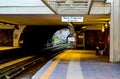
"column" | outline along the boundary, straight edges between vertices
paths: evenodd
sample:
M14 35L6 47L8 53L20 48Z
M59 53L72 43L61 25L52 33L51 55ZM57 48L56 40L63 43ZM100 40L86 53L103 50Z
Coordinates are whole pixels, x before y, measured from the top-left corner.
M19 46L19 42L20 36L22 32L26 26L27 25L18 25L19 28L14 30L13 37L13 46L18 47Z
M71 31L74 36L75 40L74 50L75 48L76 50L77 40L76 33L74 27L75 26L68 26L68 27Z
M119 62L120 60L120 0L110 0L112 1L111 4L111 17L110 32L110 62Z

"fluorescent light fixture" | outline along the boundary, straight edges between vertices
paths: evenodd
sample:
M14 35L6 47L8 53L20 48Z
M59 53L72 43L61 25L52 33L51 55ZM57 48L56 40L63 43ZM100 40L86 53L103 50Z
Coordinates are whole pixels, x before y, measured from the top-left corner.
M105 32L105 27L103 25L101 31L104 32Z
M111 0L107 0L106 3L111 3L113 1Z
M110 24L110 20L108 23Z

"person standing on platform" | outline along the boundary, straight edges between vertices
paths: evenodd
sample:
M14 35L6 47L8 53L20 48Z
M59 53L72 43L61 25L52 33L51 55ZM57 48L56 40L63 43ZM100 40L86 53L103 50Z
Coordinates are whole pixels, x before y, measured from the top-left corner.
M105 43L101 41L99 41L98 45L96 47L96 55L103 55L103 53L105 49Z

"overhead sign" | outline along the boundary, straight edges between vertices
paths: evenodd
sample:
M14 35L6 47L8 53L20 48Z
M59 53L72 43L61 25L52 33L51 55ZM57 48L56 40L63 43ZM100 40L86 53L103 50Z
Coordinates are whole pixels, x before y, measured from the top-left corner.
M62 16L62 22L83 22L83 17L79 16Z

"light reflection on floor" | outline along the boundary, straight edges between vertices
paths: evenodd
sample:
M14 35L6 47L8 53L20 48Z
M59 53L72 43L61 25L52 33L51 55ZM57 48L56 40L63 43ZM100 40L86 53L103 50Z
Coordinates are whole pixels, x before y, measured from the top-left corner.
M102 77L108 77L106 76L109 74L104 75L100 75L102 73L106 73L106 71L104 72L103 70L102 72L100 71L101 69L99 68L103 68L105 71L105 69L110 63L107 61L109 60L108 56L106 56L96 55L96 52L92 50L67 50L63 52L52 59L33 76L32 79L103 79L101 78L105 79L107 79ZM98 73L99 75L95 76L95 73L94 72ZM99 69L96 69L97 66ZM109 69L109 70L113 70L111 69L113 68ZM95 78L92 77L94 76ZM107 78L108 79L111 77ZM118 79L117 77L116 79Z
M92 50L67 50L65 51L53 59L58 60L59 60L59 59L63 61L67 61L74 60L74 61L77 60L75 61L82 60L80 61L84 60L88 60L88 61L92 60L97 61L108 62L108 56L99 56L101 55L97 56L96 57L96 52ZM63 57L60 55L65 54L65 56ZM74 54L74 58L73 56Z

